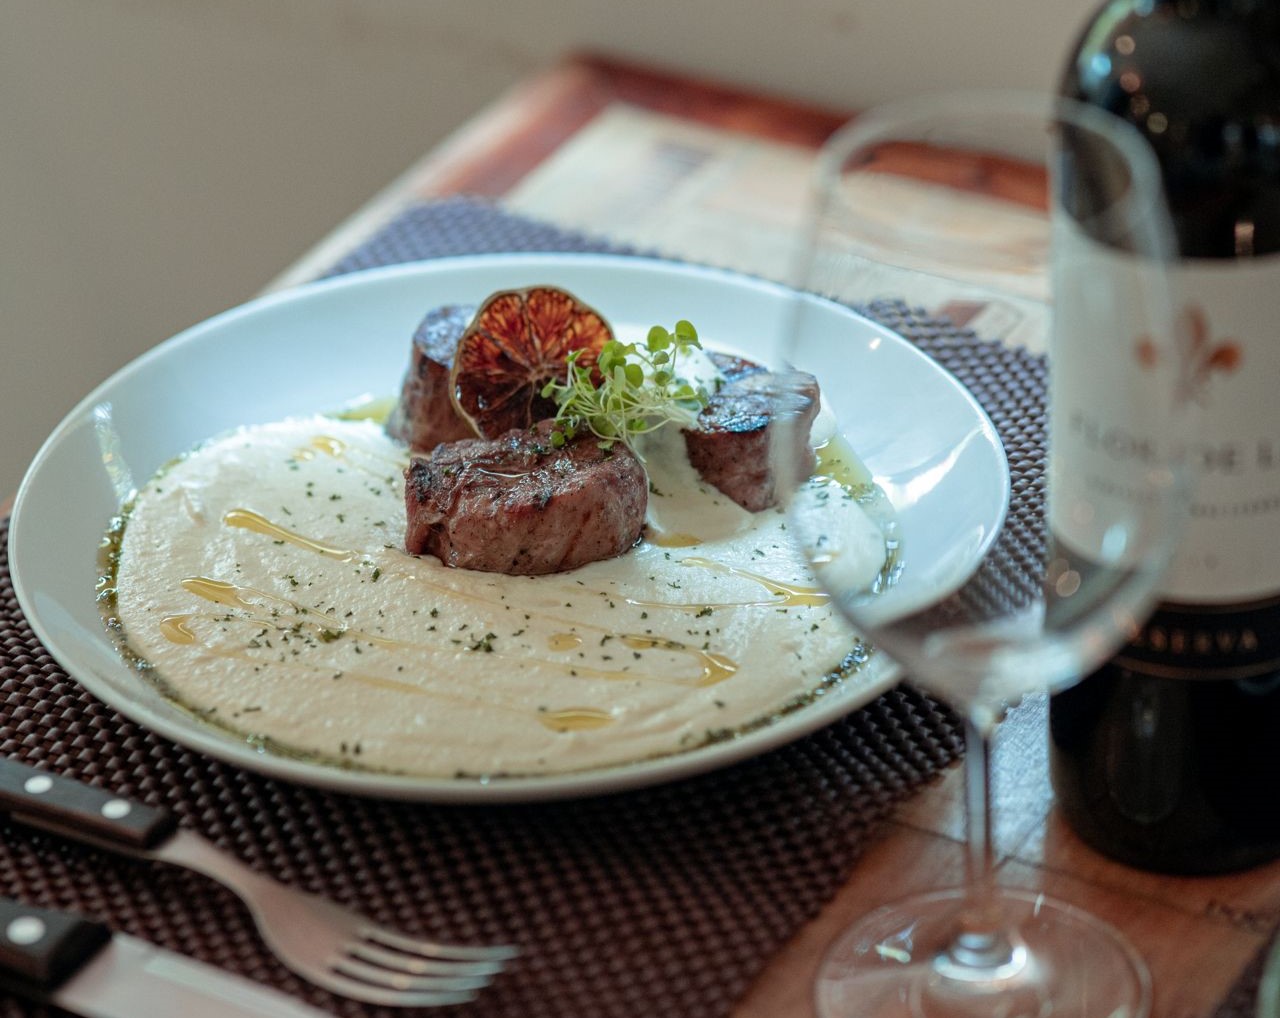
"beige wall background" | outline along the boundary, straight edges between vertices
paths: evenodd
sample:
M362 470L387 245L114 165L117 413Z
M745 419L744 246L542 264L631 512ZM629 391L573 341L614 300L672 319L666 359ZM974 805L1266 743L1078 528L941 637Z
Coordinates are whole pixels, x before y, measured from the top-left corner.
M973 85L1051 87L1064 54L1095 0L789 0L765 3L748 0L458 0L0 0L0 499L13 491L44 436L89 389L132 358L188 325L250 297L392 178L514 83L577 48L598 50L837 106L860 107L903 93Z

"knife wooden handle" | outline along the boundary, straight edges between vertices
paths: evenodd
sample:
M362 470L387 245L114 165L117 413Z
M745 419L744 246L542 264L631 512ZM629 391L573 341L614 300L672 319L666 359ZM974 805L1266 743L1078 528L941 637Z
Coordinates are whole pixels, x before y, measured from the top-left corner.
M111 936L108 926L71 913L31 906L0 896L0 969L12 980L16 980L31 990L50 991L89 960Z
M0 759L0 809L22 822L74 838L85 835L126 849L145 850L153 847L169 836L177 824L167 811L124 799L101 789L8 759Z

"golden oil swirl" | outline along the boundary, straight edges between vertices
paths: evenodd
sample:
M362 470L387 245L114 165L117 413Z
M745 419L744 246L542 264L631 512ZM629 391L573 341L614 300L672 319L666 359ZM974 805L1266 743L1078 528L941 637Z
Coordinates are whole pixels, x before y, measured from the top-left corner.
M302 459L318 454L322 454L336 459L344 456L348 448L347 443L335 437L327 435L315 435L307 446L298 452L298 457Z
M769 600L712 603L656 601L628 598L628 603L639 607L673 609L702 614L718 608L787 607L820 607L829 605L831 596L817 586L783 582L746 569L699 556L687 556L680 561L681 566L698 567L751 581L763 587L772 596Z
M731 678L738 671L738 664L727 655L705 649L692 647L679 641L664 637L623 633L605 633L604 640L618 639L624 646L636 651L655 649L665 650L677 656L692 658L698 670L693 686L698 687L713 685ZM596 678L615 680L635 679L638 673L627 670L578 666L573 667L573 673ZM585 642L580 634L571 632L553 633L546 641L550 650L560 652L578 649ZM666 680L684 685L675 675Z
M657 648L675 651L693 656L701 669L700 677L697 686L708 686L717 684L731 678L738 670L738 664L724 654L696 648L664 638L626 634L620 638L627 647L638 650Z
M205 600L226 606L252 611L256 605L242 596L249 590L233 583L204 577L188 577L181 581L181 586L190 593ZM255 592L267 596L275 597L262 592Z
M662 531L652 527L646 530L645 539L648 543L665 548L679 548L696 546L703 543L703 539L691 533Z
M555 710L538 712L538 719L544 726L556 732L565 733L576 731L600 729L614 722L614 716L610 711L592 707L572 707Z
M363 554L355 550L335 547L307 537L273 522L254 510L235 508L224 513L223 522L228 526L250 530L326 557L346 562L357 561L363 558Z
M816 586L785 583L745 569L698 556L691 556L683 559L681 565L697 567L749 580L758 584L775 597L770 606L800 607L818 607L828 605L831 596Z
M197 639L194 633L189 627L191 622L194 617L194 613L184 613L165 616L160 622L159 627L163 636L172 643L183 645L195 644Z

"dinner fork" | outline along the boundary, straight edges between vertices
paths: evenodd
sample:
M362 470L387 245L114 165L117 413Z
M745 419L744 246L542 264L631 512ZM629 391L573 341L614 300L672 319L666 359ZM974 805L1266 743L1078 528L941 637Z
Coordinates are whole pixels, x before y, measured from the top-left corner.
M263 939L282 962L300 976L332 992L369 1003L402 1007L431 1007L471 1001L518 952L511 946L468 946L440 943L387 929L342 906L256 872L194 831L179 826L169 812L113 795L95 787L11 760L0 758L0 809L17 821L97 847L181 866L202 873L230 889L246 904Z

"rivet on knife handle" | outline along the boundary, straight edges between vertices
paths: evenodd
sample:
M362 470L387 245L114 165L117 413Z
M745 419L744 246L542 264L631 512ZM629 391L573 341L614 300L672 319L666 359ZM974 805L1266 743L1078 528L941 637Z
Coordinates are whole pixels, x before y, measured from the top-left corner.
M100 946L108 940L110 932L106 926L70 913L34 907L0 896L0 967L7 975L42 991L52 990L93 955Z
M8 759L0 759L0 809L31 825L62 833L89 834L112 843L137 849L149 849L165 839L175 828L175 820L167 811L118 797L109 792Z

